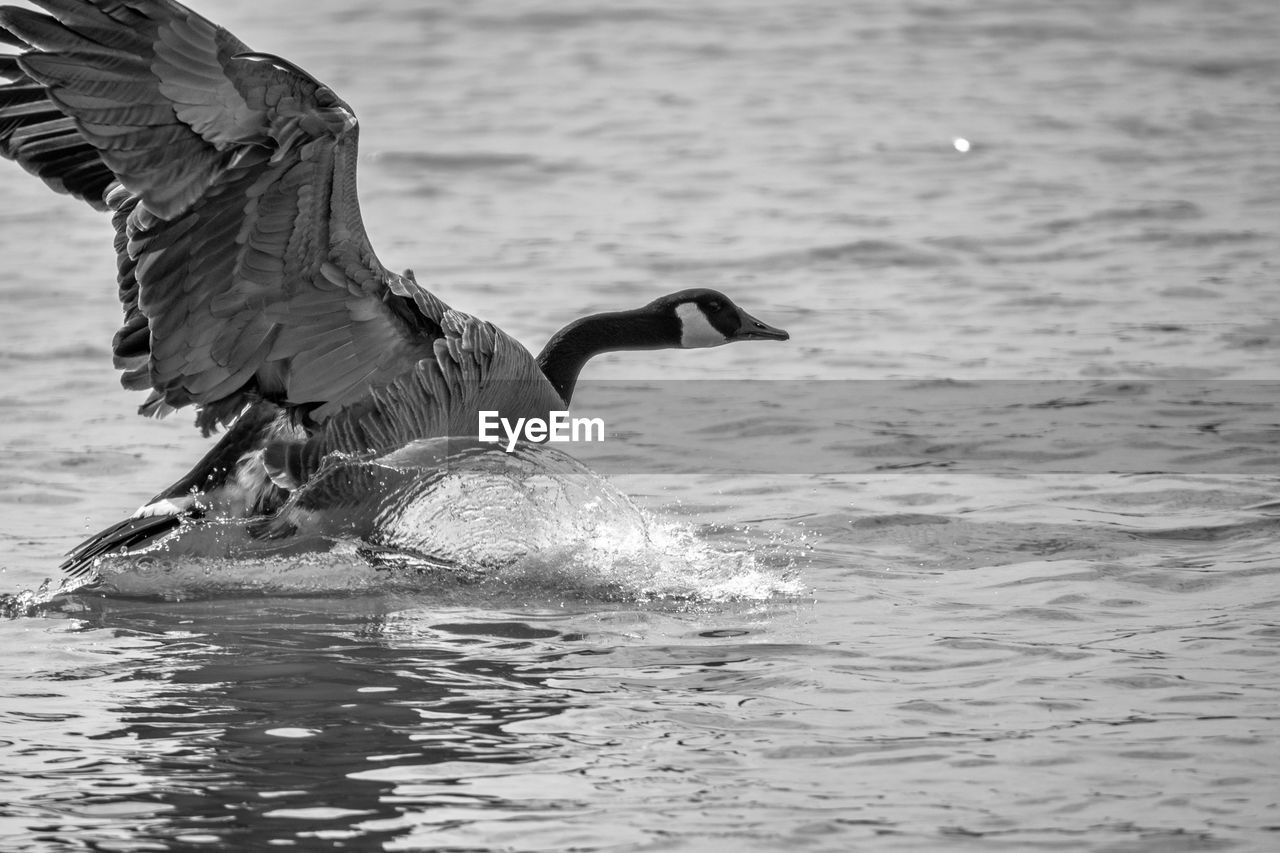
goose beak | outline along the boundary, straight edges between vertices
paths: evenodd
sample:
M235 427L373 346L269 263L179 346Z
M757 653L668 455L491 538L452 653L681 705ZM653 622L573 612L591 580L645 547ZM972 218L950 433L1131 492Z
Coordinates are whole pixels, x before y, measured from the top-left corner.
M742 322L737 331L729 337L729 341L760 340L769 340L788 341L790 336L786 331L766 324L745 312L740 312Z

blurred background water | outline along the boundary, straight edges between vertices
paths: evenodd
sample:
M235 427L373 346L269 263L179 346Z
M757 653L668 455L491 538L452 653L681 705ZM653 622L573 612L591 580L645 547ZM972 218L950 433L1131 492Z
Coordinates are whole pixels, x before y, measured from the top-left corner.
M691 285L717 287L794 337L790 344L606 356L593 364L575 406L610 423L609 441L582 451L676 543L657 561L625 565L602 596L595 571L616 554L579 552L512 582L313 597L252 596L162 602L83 596L45 614L0 623L0 848L41 850L218 848L526 850L1272 850L1280 821L1277 377L1280 228L1280 7L1269 0L1018 2L393 2L227 2L201 10L258 49L283 54L334 87L361 116L363 210L383 261L407 267L454 306L495 321L535 350L568 319ZM82 536L117 519L183 473L206 445L183 416L143 422L110 368L109 341L118 319L108 224L10 166L1 172L0 497L3 591L35 587Z

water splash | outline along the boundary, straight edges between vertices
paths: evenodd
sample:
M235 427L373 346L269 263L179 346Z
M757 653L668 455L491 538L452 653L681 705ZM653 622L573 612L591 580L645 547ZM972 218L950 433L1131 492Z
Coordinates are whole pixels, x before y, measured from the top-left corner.
M742 542L734 551L710 544L688 526L659 520L577 460L549 447L524 447L513 454L442 439L415 443L383 457L334 457L271 521L255 525L263 539L248 535L241 521L194 522L141 552L99 560L95 590L114 595L184 599L234 595L303 595L402 592L473 598L698 603L769 600L803 593L784 547ZM21 609L39 606L72 589L37 590Z
M34 613L50 605L60 598L94 582L92 575L75 578L63 578L55 582L53 578L46 578L37 589L22 590L14 594L5 593L0 595L0 618L13 618Z

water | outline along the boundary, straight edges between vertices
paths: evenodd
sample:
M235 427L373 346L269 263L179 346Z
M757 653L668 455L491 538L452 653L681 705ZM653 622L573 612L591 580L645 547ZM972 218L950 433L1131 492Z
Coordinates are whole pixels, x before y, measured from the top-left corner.
M574 407L610 423L610 441L578 453L649 516L679 560L618 562L613 551L577 550L516 578L313 597L301 583L266 596L249 590L165 601L86 595L0 627L6 662L0 670L0 848L44 850L240 849L653 850L1272 850L1280 820L1277 419L1280 132L1280 8L1271 2L857 3L382 3L373 12L333 2L257 4L222 2L213 14L255 48L283 53L335 87L361 115L365 214L382 258L537 348L568 318L692 285L717 287L794 337L789 344L608 356L595 363ZM0 494L3 591L35 588L82 536L114 521L179 476L206 445L183 417L144 423L108 366L116 318L106 224L11 168L1 171L4 315L0 315ZM238 562L240 573L358 571L347 551L319 563ZM217 579L229 566L177 564Z

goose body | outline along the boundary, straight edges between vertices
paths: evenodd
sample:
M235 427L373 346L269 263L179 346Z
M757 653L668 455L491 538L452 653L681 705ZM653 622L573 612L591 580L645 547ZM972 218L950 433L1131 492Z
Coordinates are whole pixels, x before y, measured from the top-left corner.
M614 350L712 346L739 340L787 339L786 333L758 321L713 290L687 290L661 297L640 308L583 317L558 332L537 358L493 324L452 309L413 278L390 271L376 256L361 219L355 181L359 127L353 110L330 89L285 59L254 51L227 31L173 0L33 0L49 14L0 6L0 41L20 51L0 59L0 151L57 190L112 214L123 322L112 343L124 388L151 392L139 411L155 417L191 405L205 434L226 426L226 434L187 476L156 496L137 515L80 545L64 567L83 572L96 555L143 542L194 512L239 517L270 515L333 454L381 453L435 436L475 435L479 410L492 410L508 418L543 418L568 406L580 369L595 353Z

